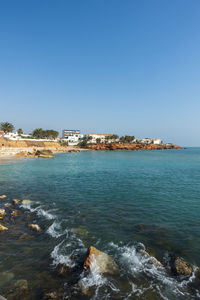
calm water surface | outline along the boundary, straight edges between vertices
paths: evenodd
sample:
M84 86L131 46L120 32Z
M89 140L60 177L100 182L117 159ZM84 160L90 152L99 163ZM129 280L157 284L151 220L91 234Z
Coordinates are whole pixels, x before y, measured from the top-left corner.
M40 299L36 290L43 287L41 283L46 281L45 276L51 276L58 264L64 262L72 269L79 262L74 258L85 252L88 246L93 245L114 257L120 268L120 277L102 276L95 271L89 274L77 273L64 279L52 278L52 287L65 284L66 294L64 299L199 299L199 286L191 279L181 282L164 270L151 265L147 262L146 258L136 251L137 246L141 243L158 259L166 263L170 253L174 253L183 257L189 262L200 267L200 236L199 232L200 222L200 148L190 148L185 150L139 151L91 152L87 151L79 153L59 154L52 159L26 159L8 162L0 166L0 194L7 194L10 200L14 198L33 200L24 207L24 216L39 224L45 232L29 241L18 239L26 227L14 221L12 233L1 234L0 257L0 272L11 272L14 277L10 280L3 280L0 284L0 291L6 295L16 279L27 279L32 290L31 299ZM80 295L78 289L83 288L93 290L87 296ZM2 209L4 203L9 201L5 200L0 202Z

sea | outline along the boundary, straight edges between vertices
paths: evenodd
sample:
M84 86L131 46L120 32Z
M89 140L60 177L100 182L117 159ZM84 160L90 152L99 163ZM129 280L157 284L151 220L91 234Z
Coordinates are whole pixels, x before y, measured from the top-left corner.
M53 299L44 296L46 291L59 291L59 299L144 299L148 300L165 299L200 299L200 280L194 275L200 263L200 148L186 148L188 149L143 151L83 151L76 153L60 153L49 159L31 158L9 160L0 165L0 195L6 194L7 198L0 201L0 208L5 208L5 203L11 203L13 199L30 200L19 204L16 209L20 210L20 216L15 218L7 218L4 225L8 227L8 231L0 232L0 294L9 299L18 299L13 296L17 280L27 280L29 292L25 299ZM89 246L93 246L113 257L120 270L119 275L101 274L98 267L86 272L83 268L83 262ZM194 271L190 277L175 276L171 271L169 261L173 255L181 257L187 262L193 265ZM27 226L28 223L37 223L42 229L41 233L32 232ZM66 273L62 276L58 275L58 269L63 263L66 267ZM161 265L152 263L152 256L160 261Z

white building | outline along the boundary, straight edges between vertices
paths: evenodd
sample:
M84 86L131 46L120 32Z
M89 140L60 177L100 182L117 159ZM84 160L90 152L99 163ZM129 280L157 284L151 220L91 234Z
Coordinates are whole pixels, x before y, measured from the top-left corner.
M80 134L80 130L70 130L64 129L63 132L62 140L68 143L68 145L76 145L80 142L83 137L83 134Z
M163 143L161 139L159 138L154 138L153 140L153 144L157 145L161 145Z
M95 145L98 138L100 141L100 143L105 143L106 141L106 137L112 136L112 134L98 134L90 133L92 134L88 134L89 139L90 137L89 143L95 143Z
M146 138L142 139L137 139L137 142L139 142L143 144L150 144L161 145L162 144L162 140L159 138Z

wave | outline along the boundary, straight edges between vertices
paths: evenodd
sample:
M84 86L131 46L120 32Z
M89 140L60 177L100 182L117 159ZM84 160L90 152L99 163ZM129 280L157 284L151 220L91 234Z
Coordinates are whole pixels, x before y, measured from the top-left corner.
M51 211L47 211L42 208L43 207L45 206L41 205L40 205L36 207L32 207L35 205L40 203L39 202L35 202L30 200L25 200L27 201L23 203L22 202L21 207L28 210L33 213L36 212L38 216L40 216L44 217L49 220L55 219L57 217L49 212Z

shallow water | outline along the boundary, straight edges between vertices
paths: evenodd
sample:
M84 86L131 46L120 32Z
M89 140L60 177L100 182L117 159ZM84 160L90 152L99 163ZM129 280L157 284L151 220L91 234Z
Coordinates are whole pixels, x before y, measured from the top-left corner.
M166 262L170 253L174 253L181 256L196 266L200 266L200 238L199 231L200 221L199 217L200 209L200 148L190 148L185 150L139 151L87 152L59 154L52 159L26 159L9 162L0 166L0 194L7 194L10 199L0 200L0 206L14 198L23 199L29 199L33 202L21 207L22 215L13 221L10 232L0 234L1 241L0 248L0 272L8 272L14 274L14 278L5 280L5 273L0 281L0 292L7 296L16 279L27 279L30 287L30 299L42 299L42 290L46 289L45 284L48 278L52 291L62 285L65 299L199 299L199 282L195 282L194 276L182 282L167 272L165 268L158 268L151 264L148 259L135 250L140 242L161 262ZM79 261L91 244L114 257L120 268L120 276L101 276L95 268L88 274L82 272ZM55 269L59 263L65 263L74 271L64 278L57 277ZM33 234L26 228L27 218L32 222L39 223L43 230L42 234ZM25 232L32 234L33 238L27 241L18 238ZM80 289L88 291L86 296L80 293Z

